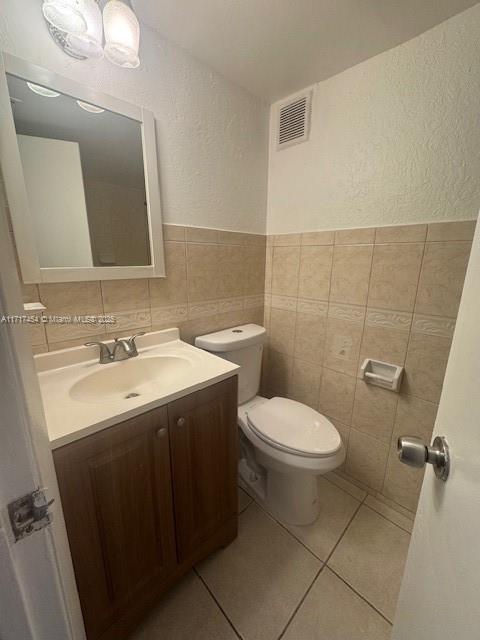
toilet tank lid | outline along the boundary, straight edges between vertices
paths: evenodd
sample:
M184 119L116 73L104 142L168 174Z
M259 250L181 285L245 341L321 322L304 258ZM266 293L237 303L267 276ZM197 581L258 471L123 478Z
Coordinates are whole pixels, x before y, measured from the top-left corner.
M254 324L245 324L220 331L196 337L194 345L211 352L224 352L242 348L256 344L262 344L266 331L264 327Z

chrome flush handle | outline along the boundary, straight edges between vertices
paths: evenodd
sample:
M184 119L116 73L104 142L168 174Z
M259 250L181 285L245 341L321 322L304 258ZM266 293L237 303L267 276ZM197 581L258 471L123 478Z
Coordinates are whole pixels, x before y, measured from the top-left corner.
M444 481L447 481L450 471L450 453L448 444L445 438L441 436L437 436L434 440L431 446L425 445L420 438L412 436L400 436L397 442L397 453L400 461L405 464L417 468L423 468L427 463L432 464L436 477Z

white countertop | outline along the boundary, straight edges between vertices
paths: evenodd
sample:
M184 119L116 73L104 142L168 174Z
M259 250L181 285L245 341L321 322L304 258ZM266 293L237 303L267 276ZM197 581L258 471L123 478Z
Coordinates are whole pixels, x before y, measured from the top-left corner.
M149 333L137 339L138 357L119 362L99 365L98 347L79 347L35 356L51 448L55 449L145 412L158 407L235 375L240 368L235 364L183 342L179 338L178 328ZM138 397L129 398L108 396L88 401L76 399L72 389L87 376L98 371L109 371L114 379L115 369L131 362L167 356L180 359L188 364L186 370L171 379L166 375L148 384Z

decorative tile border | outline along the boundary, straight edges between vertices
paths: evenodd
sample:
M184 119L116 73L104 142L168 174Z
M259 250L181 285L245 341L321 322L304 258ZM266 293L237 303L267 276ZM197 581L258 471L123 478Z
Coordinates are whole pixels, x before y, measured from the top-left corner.
M244 299L244 309L257 308L263 307L265 303L265 298L263 294L257 294L259 295L247 296Z
M375 326L385 328L409 331L412 323L412 315L411 313L369 308L368 307L366 317L366 324L370 326Z
M328 317L333 318L355 322L363 322L365 317L366 308L351 305L335 304L330 304L328 310Z
M188 308L187 304L182 304L180 305L175 305L159 307L152 307L151 315L152 325L161 324L168 322L179 322L186 321L188 317Z
M456 323L454 319L434 316L430 316L419 314L415 314L413 319L412 332L438 336L449 338L452 338L455 328Z
M194 319L202 317L206 317L216 315L218 312L218 301L208 301L210 302L196 303L192 303L188 305L188 319Z
M271 295L271 307L276 309L292 311L296 311L297 307L297 298L275 295Z
M328 313L328 302L308 300L306 299L298 299L297 312L301 313L305 313L319 316L326 317Z
M220 313L243 310L244 306L244 301L243 297L238 297L236 298L230 298L218 300L218 312Z

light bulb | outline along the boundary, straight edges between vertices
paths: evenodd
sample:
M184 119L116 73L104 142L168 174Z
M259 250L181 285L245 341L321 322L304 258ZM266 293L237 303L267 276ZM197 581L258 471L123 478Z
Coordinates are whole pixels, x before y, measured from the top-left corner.
M62 95L57 92L42 86L30 82L26 82L28 88L35 93L43 97L53 98Z
M86 32L78 34L71 33L67 35L67 42L70 48L77 54L90 58L99 58L103 56L102 41L103 37L102 24L102 15L96 0L81 0L82 8L82 14L86 21L87 28Z
M55 27L63 32L79 34L87 31L87 23L82 13L79 0L45 0L42 8L45 19Z
M90 113L97 114L103 113L105 110L92 104L83 102L83 101L78 100L76 101L79 107Z
M138 67L140 63L138 55L140 30L138 21L132 9L120 0L109 0L105 6L103 12L103 16L105 35L105 54L108 60L119 66L127 68L134 68Z

